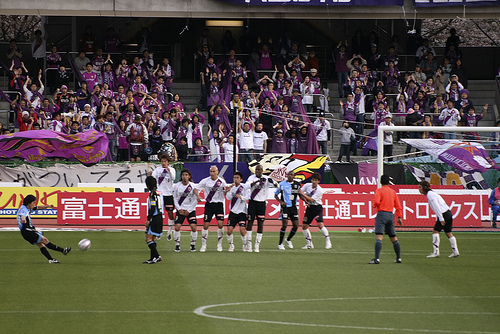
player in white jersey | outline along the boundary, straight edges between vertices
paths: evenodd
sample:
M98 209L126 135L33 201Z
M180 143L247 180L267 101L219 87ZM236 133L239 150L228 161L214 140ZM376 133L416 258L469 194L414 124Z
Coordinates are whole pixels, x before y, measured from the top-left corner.
M158 185L158 189L163 195L163 202L168 215L168 228L167 239L168 241L172 240L172 232L174 224L174 202L172 194L174 183L176 176L176 172L174 168L169 166L170 162L167 154L160 154L159 159L161 163L161 167L157 167L151 174L157 181Z
M175 243L175 251L180 253L180 235L181 237L180 229L185 219L187 219L191 229L191 252L196 252L195 246L198 234L197 232L196 209L197 203L203 201L199 195L195 185L192 181L192 175L190 171L184 168L181 172L181 182L175 184L173 188L173 193L174 201L177 212L175 223L174 239Z
M257 219L257 233L254 251L259 252L263 234L263 225L265 220L266 208L266 201L268 197L268 189L270 185L278 186L270 177L263 175L263 166L259 164L255 168L255 174L249 177L246 183L250 192L250 198L248 208L248 223L246 227L248 244L248 251L252 252L252 229L255 219Z
M247 201L250 195L249 193L249 189L243 182L243 175L239 172L235 172L233 178L234 183L230 185L226 188L226 197L230 202L230 211L227 230L227 238L229 245L229 252L234 252L233 233L234 227L238 224L240 228L240 232L243 245L243 252L247 251L246 225L247 219Z
M322 197L324 193L323 188L319 184L321 180L321 175L318 173L314 173L311 177L311 183L305 184L301 190L313 201L307 201L307 208L305 212L303 223L303 233L307 243L302 249L310 249L314 248L312 241L311 233L309 227L313 220L316 219L320 231L325 238L326 245L325 249L331 249L332 246L328 230L324 227L323 216Z
M437 220L432 234L433 252L426 258L433 258L441 256L439 250L440 239L439 235L441 230L444 230L446 235L449 239L450 244L453 252L448 257L459 257L459 252L456 240L452 233L452 224L453 218L449 207L441 196L430 189L430 184L426 180L419 183L419 192L427 197L429 205L434 212Z
M202 245L200 252L206 252L206 246L209 230L210 222L215 214L218 226L218 234L217 251L223 251L222 244L224 230L223 226L224 220L224 192L226 188L226 184L225 180L218 176L219 172L218 168L215 166L210 166L210 176L201 180L197 186L197 188L200 192L204 192L206 204L205 203L204 224L202 231Z

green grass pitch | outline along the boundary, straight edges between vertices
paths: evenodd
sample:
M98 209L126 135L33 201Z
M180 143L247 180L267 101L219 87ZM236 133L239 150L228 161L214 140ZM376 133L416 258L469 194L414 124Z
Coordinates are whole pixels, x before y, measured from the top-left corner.
M451 251L446 236L441 235L441 258L426 259L431 250L431 233L399 233L403 264L393 264L395 257L389 239L384 239L380 265L367 265L373 257L374 234L331 232L333 249L325 251L323 238L313 229L314 250L300 250L305 243L301 231L293 238L295 249L277 250L278 233L265 233L260 253L242 253L240 235L235 233L236 252L228 254L226 241L223 254L215 251L216 232L210 232L207 253L191 253L188 249L189 232L182 232L182 253L173 253L174 244L164 238L159 241L159 250L164 262L153 265L140 264L150 256L142 232L63 232L49 231L44 234L56 244L75 248L68 256L50 251L62 264L49 264L36 247L24 241L19 232L0 232L0 333L160 333L361 333L500 333L500 264L499 235L495 233L456 233L461 256L457 258L447 258ZM77 242L83 238L92 239L92 247L87 253L77 250ZM202 242L199 234L198 249Z

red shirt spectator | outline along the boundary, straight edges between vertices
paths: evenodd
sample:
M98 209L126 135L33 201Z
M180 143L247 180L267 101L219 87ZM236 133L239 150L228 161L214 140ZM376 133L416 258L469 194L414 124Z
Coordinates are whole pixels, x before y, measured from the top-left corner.
M17 119L19 124L19 130L20 132L24 131L31 130L34 124L35 123L36 123L38 119L36 114L34 113L33 112L30 116L30 112L26 111L21 112L23 113L20 112Z

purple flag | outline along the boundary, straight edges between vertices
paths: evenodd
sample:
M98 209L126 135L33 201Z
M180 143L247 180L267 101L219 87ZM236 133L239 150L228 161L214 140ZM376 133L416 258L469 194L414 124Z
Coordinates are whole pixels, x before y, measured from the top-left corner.
M76 160L87 166L95 164L104 159L108 154L108 148L109 142L106 134L93 130L73 135L47 130L31 130L0 136L0 158L6 159L15 158L23 158L30 162L34 162L39 161L45 158L63 158Z
M318 154L320 153L316 135L314 128L311 121L304 108L300 98L298 98L296 104L292 103L291 109L292 115L297 115L301 118L303 123L309 123L308 127L307 138L307 145L308 143L307 152L309 154Z
M461 171L469 173L478 172L483 173L490 169L495 169L500 170L500 167L489 156L483 145L477 142L472 142L456 140L440 139L403 139L403 141L418 149L424 151L434 157L438 158L447 164Z
M369 150L373 150L377 151L378 150L377 145L377 138L378 134L377 130L373 130L368 136L364 138L365 140L362 147L363 148L363 152L362 154L363 156L367 156L369 154Z

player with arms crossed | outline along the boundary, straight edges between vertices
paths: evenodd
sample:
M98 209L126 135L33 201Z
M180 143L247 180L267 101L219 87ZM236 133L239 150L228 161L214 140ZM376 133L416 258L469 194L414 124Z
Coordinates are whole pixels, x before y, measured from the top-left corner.
M257 219L257 232L254 252L260 252L260 244L262 240L263 232L263 225L265 220L266 208L266 201L268 197L268 192L269 184L276 186L277 185L270 177L263 175L263 166L259 164L255 168L255 174L250 176L246 182L250 192L250 198L248 208L248 223L246 227L247 233L248 246L247 251L252 252L252 229L255 219Z
M441 230L444 230L446 235L449 239L452 250L452 254L448 257L459 257L459 253L456 239L452 233L452 224L453 218L449 207L441 196L430 189L430 183L426 181L422 181L419 185L419 192L427 197L428 202L431 208L434 212L437 220L432 234L433 252L426 258L432 258L439 257L440 253L439 249L440 239L439 235Z
M396 209L396 214L398 218L398 224L402 227L402 207L397 194L394 190L389 187L389 175L382 175L380 180L382 187L378 188L375 193L375 198L372 206L378 210L375 222L375 232L376 236L375 247L375 258L368 263L371 264L379 264L380 262L379 258L382 245L383 236L384 232L388 235L393 245L394 250L396 254L396 259L393 263L401 263L400 249L400 245L396 235L394 223L394 217L393 210Z
M62 248L51 243L43 234L43 233L36 230L32 223L30 213L39 209L55 208L53 205L40 205L36 206L36 202L37 200L35 196L30 194L25 197L23 201L23 204L18 211L17 216L17 221L21 234L25 240L34 245L37 245L40 249L41 253L49 260L49 263L61 263L56 259L52 258L47 248L58 251L66 255L71 251L71 247Z
M163 202L168 215L168 226L167 239L168 241L172 240L172 232L174 224L174 202L172 192L176 175L176 172L174 168L170 166L170 161L167 154L160 154L159 159L161 163L161 167L157 167L152 173L152 175L157 181L158 186L158 190L163 194Z
M196 208L197 203L203 201L199 195L194 183L192 181L192 173L187 169L183 169L181 172L181 182L175 184L173 190L174 201L177 212L175 223L174 237L175 245L175 251L180 253L180 239L181 235L180 230L185 219L187 219L191 229L191 251L194 252L196 251L195 245L198 237L197 229Z
M233 231L234 227L238 224L240 228L240 232L243 245L243 252L247 251L246 223L247 221L247 201L250 195L248 186L242 183L243 179L242 173L238 171L234 173L233 179L234 183L228 186L225 191L226 193L226 197L230 202L230 212L228 220L227 235L229 246L228 252L234 252Z
M321 175L318 173L314 173L311 177L311 183L305 184L301 190L312 200L306 200L307 204L302 227L307 244L301 249L310 249L314 248L312 241L311 233L309 227L313 220L316 219L319 229L325 238L326 245L325 249L331 249L332 245L328 231L324 225L323 220L323 214L322 197L324 193L323 188L319 184L321 180Z
M204 225L202 231L202 245L200 252L206 252L206 246L209 230L210 223L214 214L216 218L218 226L218 236L217 251L221 252L223 250L222 245L224 230L223 226L224 220L224 193L226 186L225 180L218 176L219 172L218 168L215 166L211 166L209 172L211 176L201 180L197 187L198 191L204 191L206 204L205 203Z
M157 180L152 176L148 176L146 179L146 186L150 192L148 199L148 214L146 224L146 237L145 239L147 244L150 249L150 258L142 263L144 264L154 264L163 260L162 259L157 250L156 240L162 236L163 232L163 210L164 206L162 193L157 188Z
M289 218L292 222L292 228L286 240L287 245L291 249L293 249L293 245L291 241L299 226L299 217L296 205L297 196L301 196L301 198L305 198L308 200L312 200L311 198L303 193L301 189L300 183L294 180L295 174L292 170L287 173L287 180L280 182L275 192L275 199L280 203L281 207L282 227L280 231L280 236L278 249L285 250L283 242Z

